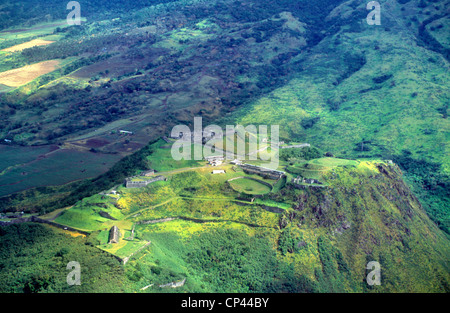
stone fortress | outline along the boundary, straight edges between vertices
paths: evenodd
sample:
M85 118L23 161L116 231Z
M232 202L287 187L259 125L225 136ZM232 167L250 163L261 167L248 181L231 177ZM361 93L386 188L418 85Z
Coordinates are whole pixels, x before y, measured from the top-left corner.
M190 135L180 132L178 136L170 136L171 139L175 139L180 140L191 142L200 142L204 143L209 140L215 137L216 134L213 132L208 132L201 130L203 131L194 131L190 133Z
M151 177L155 174L155 170L151 169L149 170L142 171L140 175L139 175L126 178L124 183L126 188L140 188L145 187L150 184L159 181L165 181L168 179L167 178L161 175L159 175L147 180L135 180L136 178Z
M119 242L121 235L121 234L118 227L116 226L114 226L110 229L109 238L108 244L112 244L117 243Z
M132 177L128 178L125 180L125 184L126 188L140 188L145 187L150 184L159 181L165 181L168 179L167 178L161 175L158 175L153 178L148 180L143 180L137 181L131 180L134 178Z
M245 173L250 174L255 174L264 177L276 180L278 180L284 176L285 172L270 169L263 167L258 166L249 164L240 164L239 166L242 168Z

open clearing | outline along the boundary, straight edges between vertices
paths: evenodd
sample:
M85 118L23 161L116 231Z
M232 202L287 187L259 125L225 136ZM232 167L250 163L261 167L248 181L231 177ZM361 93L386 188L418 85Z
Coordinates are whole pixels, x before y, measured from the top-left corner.
M356 166L360 163L359 162L354 160L340 159L336 158L324 157L325 158L321 158L313 160L308 163L312 164L316 164L320 166L328 167L347 166Z
M46 74L55 70L60 62L57 60L51 60L25 66L21 68L11 70L0 73L0 84L2 84L11 87L19 87L28 83L32 81L42 75Z
M37 46L43 46L48 45L54 42L55 41L51 41L39 39L35 39L21 44L19 44L2 50L0 51L9 52L18 52L23 50L29 48Z
M237 191L240 192L253 195L259 195L268 193L272 190L269 187L257 181L245 178L240 178L229 182L232 188Z
M356 167L360 162L355 160L339 159L337 158L326 157L322 158L316 159L310 161L298 163L292 166L289 166L285 169L289 172L296 175L300 175L305 178L309 178L321 180L323 175L323 174L336 167L343 166Z

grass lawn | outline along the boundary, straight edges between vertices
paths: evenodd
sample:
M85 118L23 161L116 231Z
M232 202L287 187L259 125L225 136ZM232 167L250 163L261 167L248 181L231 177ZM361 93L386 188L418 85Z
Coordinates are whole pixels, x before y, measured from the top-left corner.
M194 152L194 145L191 145L192 159L183 160L175 161L172 155L171 149L172 145L168 144L161 140L154 144L155 149L154 153L148 158L152 168L159 172L164 172L178 169L185 168L197 167L203 165L203 161L193 160Z
M240 178L230 182L231 187L236 191L248 194L256 195L260 195L269 193L272 189L263 184L256 181L244 178Z
M340 159L336 158L324 157L326 158L321 158L312 160L308 163L313 164L315 164L320 165L326 167L347 166L356 166L360 163L359 162L354 160Z
M295 175L299 175L303 177L308 178L316 179L320 180L324 174L333 168L340 166L348 166L355 167L359 165L360 161L351 160L326 157L311 160L310 161L300 162L286 168L289 172Z
M91 231L110 229L113 225L117 225L121 230L130 229L132 225L131 222L123 220L123 215L121 211L114 206L109 198L105 200L98 194L77 203L76 205L65 211L55 219L55 222L82 230ZM101 216L100 212L107 212L111 217L117 219L115 220Z

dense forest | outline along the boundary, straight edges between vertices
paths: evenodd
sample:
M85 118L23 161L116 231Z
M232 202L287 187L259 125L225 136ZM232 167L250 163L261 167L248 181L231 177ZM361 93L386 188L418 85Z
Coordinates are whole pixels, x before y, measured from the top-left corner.
M70 11L66 7L70 1L64 2L56 0L45 0L40 5L36 5L36 1L32 0L24 0L19 2L7 1L3 6L2 11L5 13L0 16L0 29L10 28L16 26L28 27L43 21L53 21L65 19ZM174 0L158 0L128 1L124 2L120 0L100 0L96 1L90 0L79 0L82 16L92 20L96 20L113 17L130 11L143 8L154 5L172 2Z
M82 292L118 292L122 291L120 283L125 277L124 271L117 259L105 253L101 253L95 246L95 240L80 237L74 238L69 235L60 233L43 225L35 224L22 224L5 227L0 227L0 286L0 293L73 292L77 286L69 286L65 280L70 271L65 269L68 263L75 260L83 264L85 273L82 278L87 282L81 286Z

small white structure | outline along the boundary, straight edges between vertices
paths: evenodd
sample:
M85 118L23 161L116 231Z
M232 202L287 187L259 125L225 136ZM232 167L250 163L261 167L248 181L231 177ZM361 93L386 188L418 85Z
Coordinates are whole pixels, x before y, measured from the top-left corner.
M241 160L236 159L232 161L229 163L236 165L241 165L242 164Z
M222 156L209 156L211 157L206 157L207 162L212 166L218 166L222 165L224 161L224 157Z
M219 166L223 164L223 161L221 160L214 160L216 161L212 161L210 164L213 166Z
M131 134L132 136L133 132L124 130L119 130L120 133L125 134Z
M215 174L213 175L218 174L225 174L226 173L225 170L213 170L212 174Z

